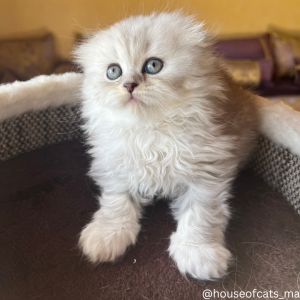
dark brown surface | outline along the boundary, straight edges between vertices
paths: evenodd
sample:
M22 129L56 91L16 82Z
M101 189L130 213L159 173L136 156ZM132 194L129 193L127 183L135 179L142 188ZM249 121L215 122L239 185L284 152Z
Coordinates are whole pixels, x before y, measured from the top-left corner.
M267 86L260 86L256 91L259 95L267 97L270 96L291 95L299 95L300 93L300 84L296 83L295 84L295 79L290 79L284 78L286 79L281 79L274 82L271 85Z
M235 257L234 261L227 277L217 282L200 282L192 279L188 281L181 276L166 252L169 243L168 238L175 226L165 201L161 201L147 208L145 216L142 221L143 228L136 246L131 248L122 260L114 264L104 264L95 268L84 260L79 252L76 245L81 228L86 224L97 207L96 195L98 190L85 175L88 167L88 159L84 154L84 150L80 142L66 142L25 154L0 164L0 299L63 299L82 300L107 299L202 299L202 291L208 288L220 291L240 291L251 291L254 287L261 291L270 290L282 292L287 290L296 291L299 287L300 253L300 218L282 197L249 172L243 172L235 182L234 192L235 196L231 203L234 214L227 232L228 245Z

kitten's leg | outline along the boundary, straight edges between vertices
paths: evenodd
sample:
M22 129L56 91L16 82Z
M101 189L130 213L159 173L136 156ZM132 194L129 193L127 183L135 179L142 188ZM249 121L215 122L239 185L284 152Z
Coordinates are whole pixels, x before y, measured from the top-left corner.
M92 262L100 262L113 261L124 253L129 245L135 244L140 228L139 220L141 216L141 206L138 199L131 197L129 193L111 194L107 194L103 193L100 199L101 208L95 213L92 220L83 230L80 237L79 243L83 251Z
M230 213L225 200L229 197L229 193L225 191L218 192L208 188L200 187L190 187L184 194L175 200L172 204L173 211L175 218L178 222L177 229L171 236L171 241L168 251L176 263L181 273L186 274L198 279L207 280L215 278L219 278L225 275L231 255L229 251L224 247L224 233Z

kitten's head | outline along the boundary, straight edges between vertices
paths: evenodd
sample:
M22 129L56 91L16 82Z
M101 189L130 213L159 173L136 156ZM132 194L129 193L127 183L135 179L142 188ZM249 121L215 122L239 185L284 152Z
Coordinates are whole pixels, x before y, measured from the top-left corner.
M146 118L162 115L171 108L186 100L186 96L188 92L202 85L208 84L206 75L210 72L214 60L208 46L206 34L202 27L202 23L195 22L192 17L183 16L180 12L155 14L147 16L136 16L123 20L104 30L97 32L76 48L74 52L76 61L84 70L85 78L82 90L83 100L120 113L133 114Z

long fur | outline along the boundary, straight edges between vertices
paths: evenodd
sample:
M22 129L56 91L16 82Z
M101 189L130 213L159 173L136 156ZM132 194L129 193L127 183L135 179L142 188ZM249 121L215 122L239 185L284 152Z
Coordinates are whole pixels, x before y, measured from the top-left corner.
M83 251L92 262L114 261L123 254L129 245L135 244L140 228L139 222L144 206L152 202L155 197L168 198L175 219L178 223L176 231L171 235L169 253L182 273L198 279L212 279L222 277L226 272L231 256L224 243L224 234L230 213L227 202L230 195L231 183L255 147L259 131L299 155L300 150L300 118L298 113L249 93L234 84L220 66L219 59L212 50L210 40L201 23L197 23L194 19L175 12L132 17L96 33L76 48L74 53L76 60L84 70L84 74L68 74L61 76L41 76L30 81L0 87L0 121L30 110L38 110L49 106L76 102L77 85L80 85L82 116L85 121L84 129L88 135L89 152L93 159L89 174L102 189L102 195L99 199L100 208L81 233L80 242ZM160 58L164 64L162 70L154 76L142 72L145 61L151 57ZM118 63L122 69L122 76L116 81L109 80L106 75L107 69L112 63ZM132 94L136 101L131 101L127 90L123 85L127 82L139 83ZM282 127L287 134L282 134Z
M276 144L288 149L291 153L295 155L300 156L300 112L293 109L289 106L283 103L274 103L264 98L256 96L255 99L258 110L260 122L259 125L259 131L266 136Z
M251 94L243 91L234 85L222 69L210 46L210 41L200 23L178 13L130 17L105 30L96 33L74 51L76 60L84 69L84 80L81 88L82 106L82 115L85 120L84 128L88 135L91 148L89 152L93 159L90 174L104 192L99 200L101 207L95 214L93 219L81 233L80 244L85 254L94 262L113 261L124 252L129 245L134 244L140 228L139 221L143 205L150 203L155 196L169 198L174 217L178 222L177 230L171 236L169 252L181 272L199 279L219 278L225 274L230 256L224 242L224 233L230 213L226 201L230 195L230 187L239 167L248 157L255 145L257 134L258 114ZM143 66L150 57L160 58L164 64L163 68L157 75L149 75L142 72ZM123 75L116 81L109 80L106 75L107 68L113 63L120 64ZM132 93L137 101L130 101L130 96L124 85L127 81L139 84Z
M51 107L58 107L62 105L75 105L79 102L76 94L78 87L82 81L83 74L71 73L66 73L61 75L41 75L30 80L23 82L16 81L10 84L0 85L0 122L20 115L27 112L42 110Z

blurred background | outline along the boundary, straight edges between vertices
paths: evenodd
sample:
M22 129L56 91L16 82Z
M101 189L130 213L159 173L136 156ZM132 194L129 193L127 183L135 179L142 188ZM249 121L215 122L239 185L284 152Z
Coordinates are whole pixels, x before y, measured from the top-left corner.
M81 33L86 29L102 28L124 17L138 13L149 13L155 10L172 10L180 8L189 13L195 14L199 20L205 20L207 27L221 36L226 35L259 33L268 31L270 24L289 30L300 30L300 0L253 0L249 1L233 0L189 0L183 1L143 0L129 0L125 1L115 0L20 0L0 0L0 38L7 38L13 35L18 36L42 29L46 29L54 34L57 53L61 58L70 58L70 54L77 33Z
M125 1L111 0L0 0L0 83L5 84L19 80L23 81L42 74L59 74L72 71L80 71L79 67L72 63L72 50L75 44L82 39L84 33L104 28L121 19L136 14L148 14L154 11L169 11L180 9L185 13L195 15L197 19L206 23L206 27L216 38L215 50L223 57L222 64L236 82L264 96L271 97L273 101L284 101L300 111L300 0L254 0L250 1L236 0L173 0L169 1L157 0L129 0Z

